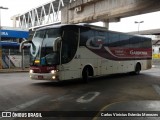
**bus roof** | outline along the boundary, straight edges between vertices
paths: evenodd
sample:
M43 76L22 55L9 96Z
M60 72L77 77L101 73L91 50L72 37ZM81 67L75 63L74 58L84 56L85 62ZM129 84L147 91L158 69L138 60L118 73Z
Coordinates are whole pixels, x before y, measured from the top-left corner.
M37 29L36 31L47 29L55 28L59 28L67 26L72 26L83 27L95 30L104 31L112 32L113 33L117 33L129 35L139 37L148 38L143 36L133 34L125 33L116 31L108 30L107 28L99 26L92 25L84 23L80 23L78 24L66 24L54 25L48 26L41 28Z
M79 23L81 24L65 24L55 25L47 26L37 29L37 31L46 29L55 28L59 28L67 26L72 26L83 27L81 26L91 28L92 25L90 25L83 23ZM95 25L95 27L96 27L96 26ZM98 27L98 26L97 25L97 27ZM102 28L103 28L103 27L102 26Z

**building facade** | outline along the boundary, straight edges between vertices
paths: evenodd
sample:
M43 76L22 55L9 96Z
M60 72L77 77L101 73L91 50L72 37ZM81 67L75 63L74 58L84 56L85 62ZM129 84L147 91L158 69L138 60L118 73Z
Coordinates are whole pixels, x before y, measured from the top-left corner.
M0 39L1 37L0 42L0 69L15 68L25 66L25 67L29 66L29 57L26 56L29 56L29 49L24 49L24 54L22 54L19 52L19 46L22 41L26 39L28 39L29 35L29 31L26 29L15 28L9 27L1 27L0 32ZM22 55L24 55L24 59L25 58L22 62Z

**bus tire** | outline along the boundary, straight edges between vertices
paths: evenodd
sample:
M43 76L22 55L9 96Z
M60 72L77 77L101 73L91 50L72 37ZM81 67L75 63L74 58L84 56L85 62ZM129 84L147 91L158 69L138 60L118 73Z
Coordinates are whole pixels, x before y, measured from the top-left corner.
M135 75L139 75L141 70L141 66L140 63L137 63L135 69L134 73Z
M89 81L89 70L87 66L83 71L82 76L84 83L88 83Z

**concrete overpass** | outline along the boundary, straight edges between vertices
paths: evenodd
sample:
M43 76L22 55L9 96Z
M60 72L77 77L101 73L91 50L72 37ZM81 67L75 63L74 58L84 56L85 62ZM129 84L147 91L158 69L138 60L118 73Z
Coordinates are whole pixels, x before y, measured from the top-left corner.
M145 13L159 11L160 9L160 1L158 0L78 0L74 2L71 2L73 3L67 5L66 7L62 9L62 23L73 23L86 22L105 21L107 22L112 21L118 21L121 19L119 18L127 17L135 15L137 15Z
M14 24L16 27L16 21L20 22L19 23L18 27L32 28L41 26L46 25L64 23L69 23L90 22L103 21L106 23L106 27L108 26L108 22L116 21L118 22L121 18L151 12L159 11L160 9L160 1L158 0L52 0L52 1L40 6L36 8L34 8L27 12L21 15L18 15L11 18L14 20Z

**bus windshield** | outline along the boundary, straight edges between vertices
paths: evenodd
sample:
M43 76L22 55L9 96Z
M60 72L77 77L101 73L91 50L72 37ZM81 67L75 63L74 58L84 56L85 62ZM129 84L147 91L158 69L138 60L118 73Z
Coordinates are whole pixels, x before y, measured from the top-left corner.
M54 65L59 64L59 53L58 51L56 52L53 51L53 46L56 39L61 36L60 33L60 29L56 28L57 29L49 29L37 31L34 36L32 40L32 44L30 48L31 54L30 64L33 65L45 66L48 65Z

